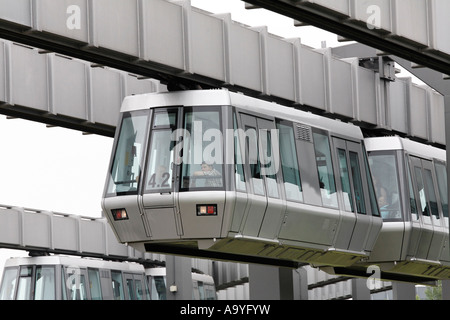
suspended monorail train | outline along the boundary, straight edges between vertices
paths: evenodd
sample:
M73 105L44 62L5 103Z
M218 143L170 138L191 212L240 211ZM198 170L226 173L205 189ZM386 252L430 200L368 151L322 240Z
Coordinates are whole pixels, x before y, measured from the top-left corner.
M446 162L446 150L398 137L379 137L365 139L372 174L381 215L383 219L383 226L375 246L368 259L360 261L349 269L334 268L334 272L341 274L367 276L368 267L374 265L379 266L383 279L393 279L417 282L450 278L449 218L448 213L448 196Z
M0 284L0 300L166 300L168 288L166 284L166 267L158 266L145 267L141 264L133 262L122 262L62 255L52 255L50 256L37 256L10 258L5 261L2 280ZM192 300L217 300L213 276L193 271L191 272L192 278Z
M354 125L224 90L194 90L129 96L123 101L102 202L103 210L120 242L125 243L141 251L159 252L228 260L295 266L304 263L339 266L349 266L362 259L368 259L373 251L383 223L378 206L361 128Z
M141 264L130 262L105 261L105 260L55 255L55 256L20 257L6 260L0 290L0 300L150 300L150 295L144 268Z

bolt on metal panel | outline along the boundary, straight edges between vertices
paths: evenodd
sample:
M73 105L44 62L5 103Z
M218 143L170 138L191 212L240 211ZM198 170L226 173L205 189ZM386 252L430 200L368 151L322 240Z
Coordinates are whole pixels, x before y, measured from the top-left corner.
M394 0L394 12L393 16L394 34L405 39L406 40L414 42L419 46L426 47L429 45L429 41L428 37L429 33L428 20L428 0L416 0L412 1Z
M51 84L52 112L55 114L59 114L76 118L83 120L88 120L87 108L88 83L86 67L88 68L87 64L78 60L62 57L54 54L50 54L49 57L51 65Z
M230 84L259 92L263 92L262 83L262 67L261 40L260 31L248 28L243 26L238 23L229 20L228 27L229 70L229 80Z
M355 96L356 102L355 107L357 108L356 112L357 116L356 115L357 120L373 125L377 125L378 117L377 119L378 102L379 100L377 96L377 86L380 86L380 82L377 79L377 74L369 70L360 67L356 67L355 73L356 79L354 82L356 85L356 98Z
M47 212L34 212L22 211L22 221L23 225L22 227L23 245L29 247L52 248L51 229L51 214Z
M409 94L410 79L405 80L397 79L397 81L390 83L389 88L389 102L387 105L387 109L385 114L386 118L384 123L386 124L387 128L403 133L407 133L408 130L407 123L409 108L406 107L410 103Z
M11 44L10 49L10 65L11 71L8 75L12 78L6 80L11 83L11 103L32 108L38 109L42 111L49 111L48 87L47 56L39 54L37 49L21 46L22 45Z
M168 68L172 69L185 70L186 66L185 59L185 44L184 40L185 34L183 7L178 4L173 3L163 0L144 0L142 7L141 53L141 58L147 61L163 65Z
M21 230L22 224L22 212L13 208L8 209L0 208L0 218L2 222L0 225L0 243L11 245L22 245L22 237L21 239L22 234Z
M15 23L24 26L31 27L32 21L32 13L31 8L32 4L30 0L0 0L0 24L6 22L11 23Z
M5 45L5 42L1 41L0 42L0 76L0 89L0 105L4 102L8 102L7 91L7 87L9 88L8 78L7 73L7 57Z
M436 92L428 88L429 107L430 117L430 141L434 143L438 143L442 145L446 145L445 129L446 125L445 120L445 105L443 96Z
M91 68L91 96L92 102L91 106L93 106L90 111L92 115L91 122L100 123L113 126L117 125L121 104L123 98L121 77L120 73L110 69L104 68Z
M425 89L414 84L410 87L411 91L410 92L411 98L409 106L410 110L410 117L409 128L411 136L412 136L424 139L428 139L428 118L427 97L427 93Z
M450 53L450 42L448 36L448 30L450 30L450 21L449 17L450 11L450 1L446 0L431 0L430 3L430 12L431 10L430 19L430 33L431 31L430 39L430 45L432 48L445 53Z
M80 252L87 253L102 254L106 254L105 229L105 220L91 219L87 220L83 219L80 219Z
M93 18L91 38L90 44L96 47L112 50L121 54L125 54L137 57L139 56L139 8L137 0L96 0L91 2L92 6L90 13Z
M84 0L41 0L33 2L36 5L33 9L35 18L34 21L34 29L63 37L71 41L75 40L84 43L88 43L89 41L88 1Z
M295 102L296 98L295 84L296 86L295 73L297 72L294 59L294 51L293 44L281 39L268 34L267 34L265 38L266 43L265 48L266 52L267 74L266 72L267 84L267 93L271 95L290 100Z
M342 60L335 59L330 56L329 59L330 66L329 77L330 99L329 112L349 118L354 118L353 109L353 102L352 75L351 64Z
M121 256L123 257L128 256L128 247L118 242L116 237L109 223L104 222L106 223L106 240L105 240L107 244L107 254L113 256Z
M52 232L53 248L55 249L71 251L75 252L79 251L79 218L76 216L69 216L53 215L53 225Z
M303 104L322 110L326 110L327 106L327 98L325 76L325 62L324 54L320 52L314 51L303 46L301 50L301 67L300 71L301 81L301 96Z

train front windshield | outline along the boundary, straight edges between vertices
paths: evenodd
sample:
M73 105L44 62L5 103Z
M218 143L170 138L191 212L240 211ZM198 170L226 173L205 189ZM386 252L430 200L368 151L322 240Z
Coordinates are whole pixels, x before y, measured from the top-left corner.
M372 172L375 191L381 215L384 220L398 220L403 218L401 212L401 204L399 182L399 176L396 152L385 151L387 152L369 152L369 161L371 172Z
M107 193L109 195L137 194L137 190L143 159L143 152L146 135L148 120L148 111L129 113L124 114L120 128L120 133L115 152L115 156L112 165L109 178Z
M130 195L138 193L141 181L144 182L143 193L157 193L170 192L174 190L174 181L180 181L175 190L180 191L203 190L223 190L224 186L223 171L223 140L221 124L221 107L182 108L183 114L179 108L155 108L151 111L145 110L124 113L123 115L108 182L106 196ZM145 155L148 149L148 155L146 159ZM145 161L147 167L143 170ZM181 177L176 180L177 174Z

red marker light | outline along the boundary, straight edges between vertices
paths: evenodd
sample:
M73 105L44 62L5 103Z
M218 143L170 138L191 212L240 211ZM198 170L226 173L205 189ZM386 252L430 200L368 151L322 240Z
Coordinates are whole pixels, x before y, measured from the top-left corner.
M217 205L215 204L211 205L197 205L197 216L206 216L217 215Z
M115 221L122 220L127 220L129 219L128 216L126 209L122 208L120 209L113 209L111 210L113 218Z

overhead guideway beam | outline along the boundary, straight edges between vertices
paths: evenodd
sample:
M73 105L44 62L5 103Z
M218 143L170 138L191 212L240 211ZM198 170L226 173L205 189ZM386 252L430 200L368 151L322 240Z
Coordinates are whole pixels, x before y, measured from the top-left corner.
M378 0L370 1L348 0L249 0L248 3L317 27L386 52L446 74L450 74L450 46L447 35L450 24L448 17L450 13L450 2L446 0L418 0L412 1L396 0L386 1Z
M416 123L413 117L397 120L394 116L395 110L402 110L406 114L419 114L410 110L415 100L410 98L410 92L417 91L424 100L430 94L426 88L419 88L394 76L392 66L385 64L386 74L360 66L358 59L340 59L333 56L331 49L313 49L302 44L300 39L283 39L268 33L267 28L251 28L231 20L231 14L215 15L191 7L190 1L140 0L116 0L76 1L73 7L62 1L50 0L33 2L34 6L26 6L27 1L6 0L0 3L0 37L35 47L92 62L96 65L106 66L134 74L159 80L170 87L172 80L188 88L195 88L198 84L203 88L224 87L285 105L356 123L370 131L398 134L441 146L445 144L445 134L432 131L440 127L430 121ZM20 57L4 55L6 75L25 74L24 70L10 68L21 64L14 61ZM429 108L427 103L420 105L421 116L428 119L443 119L443 111L437 98L437 111L442 117L428 116L435 108ZM105 103L102 110L103 115L118 115L118 110ZM0 101L13 105L21 104L14 100L14 94L8 96L11 89ZM397 92L405 93L405 99L397 101ZM43 111L51 114L55 112L51 105ZM99 123L88 114L87 122ZM78 11L80 20L72 20ZM15 108L6 108L10 113ZM69 9L79 8L72 13ZM53 99L49 93L48 102ZM53 74L51 68L46 73ZM11 83L10 79L6 78L6 83Z

